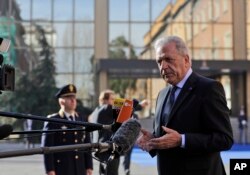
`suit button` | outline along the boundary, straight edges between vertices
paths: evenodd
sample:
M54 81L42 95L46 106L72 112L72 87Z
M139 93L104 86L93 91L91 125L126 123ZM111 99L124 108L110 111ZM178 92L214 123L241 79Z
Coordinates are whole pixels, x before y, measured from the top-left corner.
M57 163L60 163L60 160L58 158Z
M76 154L75 159L78 159L80 157L77 155Z
M64 136L66 133L67 132L63 132Z
M77 141L79 140L75 139L75 143L79 142Z
M74 132L75 135L77 135L77 132Z

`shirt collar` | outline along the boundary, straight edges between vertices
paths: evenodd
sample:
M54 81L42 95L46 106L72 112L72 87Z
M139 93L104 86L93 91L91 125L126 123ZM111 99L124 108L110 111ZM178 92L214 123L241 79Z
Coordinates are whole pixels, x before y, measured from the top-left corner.
M183 79L178 83L177 84L176 86L181 89L182 89L187 80L192 73L193 72L191 67L190 69L189 67L189 69Z
M74 114L71 114L64 111L65 116L68 118L71 116L74 117Z

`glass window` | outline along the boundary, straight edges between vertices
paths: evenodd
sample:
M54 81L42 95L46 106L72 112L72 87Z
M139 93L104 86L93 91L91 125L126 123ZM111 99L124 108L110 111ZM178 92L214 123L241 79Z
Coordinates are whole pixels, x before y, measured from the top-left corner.
M54 20L67 21L71 20L72 22L73 16L73 5L72 0L54 0ZM38 0L39 1L43 2L44 1Z
M52 3L51 5L52 1L50 0L33 0L32 3L33 1L32 17L34 19L47 20L51 20L52 16Z
M61 46L66 47L66 46L68 47L72 46L72 36L73 30L72 25L74 24L70 23L55 23L54 26L55 31L56 35L56 46L59 47Z
M122 58L120 59L130 58L130 51L128 47L120 46L118 47L110 47L109 53L109 57L112 58Z
M135 52L135 56L136 54L137 58L142 58L142 53L144 50L144 48L141 48L137 47L139 48L135 47L133 49ZM151 56L150 59L153 59Z
M226 22L232 22L232 0L223 0L223 5L222 3L223 7L223 11L222 16L220 20Z
M94 53L93 49L76 49L75 52L74 57L75 55L74 62L74 72L81 73L86 73L86 74L91 72L92 71L92 67L91 63L94 55Z
M213 2L213 20L215 21L220 17L220 13L222 9L221 10L220 1L216 0L214 1Z
M74 83L73 80L73 74L57 74L55 77L55 79L57 87L61 87L65 85L65 84Z
M212 46L213 30L211 26L208 28L207 29L207 30L199 32L200 33L196 33L196 36L192 38L193 40L193 47L196 48L196 47L201 48L201 47L206 48L211 48ZM197 24L198 27L197 28L201 27L200 26L200 24ZM206 39L204 39L204 36L206 36ZM194 26L195 28L195 25Z
M81 47L86 46L92 46L93 48L94 44L94 24L92 23L75 23L75 29L74 27L75 33L74 31L75 37L75 46Z
M133 46L137 46L141 47L145 44L143 43L144 35L149 31L150 25L149 27L149 23L143 24L142 24L135 23L131 24L131 43Z
M128 28L129 27L128 24L124 23L111 23L109 26L109 43L114 42L115 39L116 41L118 37L122 37L127 41L129 41Z
M170 2L171 1L161 0L151 0L152 14L152 18L150 18L154 21L159 15L160 17L160 15L165 8L166 10L167 5L171 5Z
M191 51L193 51L192 55L192 59L197 60L211 60L212 58L212 48L204 48L200 47L202 48L195 48Z
M75 20L92 21L94 20L94 0L75 0Z
M128 21L129 19L129 7L128 0L109 0L109 20L112 21Z
M150 9L148 8L150 8L149 4L150 6L150 1L148 0L132 0L131 3L131 20L134 21L149 21L150 19Z
M55 49L55 57L54 57L56 69L57 73L72 73L73 71L73 62L72 58L73 52L72 54L72 49L68 49L62 48L64 49Z
M219 38L220 42L219 46L217 47L226 48L232 48L232 25L228 24L214 24L213 27L214 29L213 33L214 37Z
M76 74L74 78L75 79L75 83L78 88L78 92L76 93L82 93L83 97L85 97L85 98L89 96L90 95L91 95L95 94L94 90L94 86L92 82L93 82L93 74Z
M30 20L31 5L30 0L16 0L17 3L20 9L20 15L23 20Z

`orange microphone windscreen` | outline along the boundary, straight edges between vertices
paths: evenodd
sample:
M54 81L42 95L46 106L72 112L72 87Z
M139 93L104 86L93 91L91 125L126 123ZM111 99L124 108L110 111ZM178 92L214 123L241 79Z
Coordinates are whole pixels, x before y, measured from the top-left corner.
M125 100L121 108L116 121L118 123L122 123L130 118L132 114L133 110L133 101L126 99Z

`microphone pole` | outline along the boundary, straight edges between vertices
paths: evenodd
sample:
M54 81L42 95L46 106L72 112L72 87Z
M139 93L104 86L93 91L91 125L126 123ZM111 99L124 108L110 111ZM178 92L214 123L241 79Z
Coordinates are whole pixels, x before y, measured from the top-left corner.
M75 129L55 129L51 130L53 129L49 130L39 130L23 131L15 131L10 134L10 135L25 134L37 134L48 133L63 132L67 132L82 131L86 131L86 129L77 128Z
M16 113L10 112L6 112L0 111L0 116L10 117L20 119L29 119L43 121L53 122L58 123L69 124L82 126L84 127L86 131L92 131L105 129L110 130L112 126L110 125L104 125L96 123L83 122L79 121L72 121L61 119L53 118L49 118L42 116L33 115L29 114Z
M43 147L37 148L22 150L18 150L10 151L0 152L0 158L4 158L15 157L31 155L38 154L46 154L59 152L72 151L76 150L91 151L98 151L103 152L107 151L111 149L115 149L116 147L117 146L113 143L86 143L84 144L65 145L59 146L47 147Z

